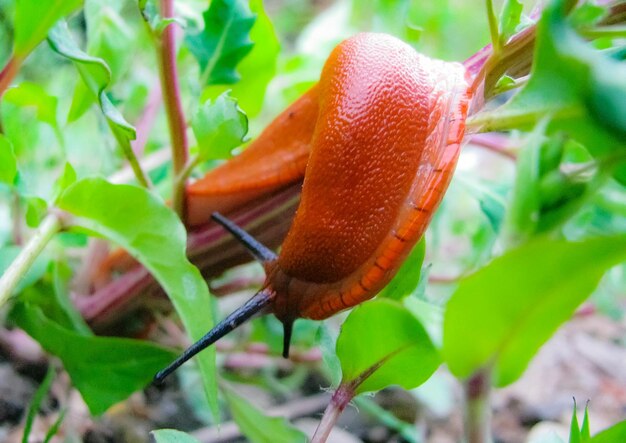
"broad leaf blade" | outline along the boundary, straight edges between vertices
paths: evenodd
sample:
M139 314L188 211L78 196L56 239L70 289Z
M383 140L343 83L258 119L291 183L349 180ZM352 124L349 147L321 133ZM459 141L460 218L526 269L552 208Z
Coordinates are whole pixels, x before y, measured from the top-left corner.
M407 389L412 389L427 380L440 364L440 358L438 353L421 323L410 312L397 302L387 299L381 299L365 303L355 308L343 324L337 343L337 354L341 362L343 376L342 385L361 379L364 374L370 373L357 387L355 394L379 390L391 385L399 385Z
M281 417L270 417L266 415L247 401L228 389L223 391L229 404L234 419L243 435L251 442L256 443L289 443L306 442L307 438L303 433L290 425L287 420Z
M509 252L462 281L448 303L444 320L444 355L450 369L456 376L466 378L485 365L495 365L495 385L503 386L513 382L520 376L537 350L592 292L607 269L626 259L626 237L620 236L592 239L577 243L539 239Z
M74 384L81 394L93 415L103 414L110 406L126 398L132 393L144 387L152 379L153 373L171 361L175 354L171 351L148 342L121 338L97 337L87 336L65 329L47 317L40 308L29 303L18 303L12 311L11 316L22 329L39 342L43 348L61 359Z
M75 216L75 226L101 235L118 244L128 251L146 267L168 294L193 342L211 328L213 317L208 289L198 270L186 258L186 231L174 212L144 188L128 185L113 185L101 179L84 179L69 187L59 199L58 206ZM215 348L210 348L196 357L203 378L211 410L217 415L217 392L215 368Z
M50 0L46 1L36 0L17 0L15 8L14 35L14 39L13 50L15 55L20 58L25 58L46 36L50 28L60 19L74 11L82 4L82 0Z
M237 82L240 78L235 69L239 62L251 51L253 44L248 36L256 18L251 12L246 1L242 0L213 0L203 15L204 29L198 33L186 36L186 41L189 49L199 62L201 73L201 85L220 84L229 84Z

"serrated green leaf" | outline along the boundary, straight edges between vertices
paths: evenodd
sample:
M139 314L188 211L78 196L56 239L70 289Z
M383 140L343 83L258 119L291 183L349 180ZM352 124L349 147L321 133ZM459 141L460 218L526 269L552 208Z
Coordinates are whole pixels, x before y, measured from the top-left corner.
M89 91L97 100L101 110L112 132L125 155L129 158L134 158L130 142L136 138L135 128L125 120L121 113L113 105L105 92L111 80L111 72L104 60L87 54L79 48L73 39L65 22L59 22L49 33L48 40L53 50L73 62Z
M444 357L451 371L460 378L467 378L476 371L486 366L494 366L494 383L498 386L510 384L520 376L538 349L592 292L606 270L626 259L626 237L618 236L592 239L580 242L557 241L540 238L508 252L474 274L462 280L447 305L444 320Z
M90 337L65 329L47 317L40 308L29 303L17 303L11 313L11 318L47 351L61 359L74 385L79 391L92 414L99 415L103 413L112 405L126 398L134 392L146 386L153 377L154 372L170 362L176 356L172 351L144 341L121 338L101 337Z
M412 294L419 285L422 265L424 260L426 249L426 242L424 236L415 246L407 258L403 263L397 274L387 286L379 293L378 297L399 300Z
M213 325L213 317L210 299L206 283L197 269L186 258L186 231L176 214L160 200L145 189L130 185L113 185L102 179L81 179L63 193L58 202L58 207L74 215L73 226L97 233L120 245L141 262L152 274L169 296L192 340L196 341ZM211 409L217 416L217 393L214 348L210 348L196 356Z
M71 13L75 10L82 4L82 0L51 0L43 2L39 0L17 0L15 8L14 33L14 37L13 50L16 57L25 58L46 36L51 27L60 19Z
M521 21L521 17L523 9L523 4L518 0L506 0L502 8L502 11L499 20L499 31L501 42L504 45L515 32Z
M612 426L609 428L602 431L591 438L590 443L613 443L626 441L626 420Z
M160 430L152 431L151 434L154 437L155 443L200 443L197 439L186 433L177 430L171 429L162 429Z
M17 174L17 163L11 142L8 138L1 134L0 135L0 182L10 186L14 185Z
M277 62L280 49L280 44L272 23L263 8L263 0L250 0L250 10L256 15L256 20L250 32L250 40L255 44L249 54L245 56L238 66L241 79L233 85L209 85L202 93L203 98L213 98L231 88L231 95L237 99L239 104L249 117L253 117L259 114L263 105L266 90L269 83L275 75Z
M343 324L337 343L337 355L341 362L343 376L341 384L358 383L355 394L379 390L391 385L399 385L407 389L412 389L427 380L440 364L440 357L424 328L415 316L400 304L390 299L379 299L362 304L354 309Z
M239 79L236 69L239 62L251 51L253 44L249 37L250 30L253 26L255 18L245 0L213 0L207 10L203 13L204 29L196 34L188 34L185 39L189 49L199 62L201 74L201 85L222 84L236 83Z
M208 101L202 105L192 119L191 125L198 143L198 154L201 161L216 159L222 159L230 157L233 149L241 145L248 130L248 118L238 105L236 100L229 96L228 92L224 92L213 101Z
M271 417L266 415L260 410L244 399L237 395L231 389L224 389L223 392L228 402L232 415L240 430L247 440L253 443L296 443L300 442L304 443L308 440L302 432L291 426L287 420L281 417Z

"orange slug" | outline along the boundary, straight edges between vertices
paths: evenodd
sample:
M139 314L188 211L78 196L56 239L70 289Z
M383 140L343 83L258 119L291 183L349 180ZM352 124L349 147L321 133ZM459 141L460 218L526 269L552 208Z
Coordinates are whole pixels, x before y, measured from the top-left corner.
M344 41L333 50L324 67L317 88L318 108L299 206L296 215L278 257L220 214L214 214L214 218L249 248L265 267L266 279L262 289L192 346L170 365L155 376L155 381L160 381L191 357L258 313L274 313L285 326L284 356L288 355L292 324L298 318L324 319L373 297L391 280L410 251L423 234L449 183L460 150L471 93L469 87L470 79L462 65L427 58L396 38L382 34L362 33Z

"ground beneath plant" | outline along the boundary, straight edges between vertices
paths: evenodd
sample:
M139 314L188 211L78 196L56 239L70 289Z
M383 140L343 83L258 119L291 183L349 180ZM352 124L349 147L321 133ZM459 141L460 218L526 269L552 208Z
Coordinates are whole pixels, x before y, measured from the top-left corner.
M626 322L583 310L555 334L534 359L522 378L513 385L496 391L493 396L493 426L496 442L521 443L553 432L566 441L574 397L580 408L588 402L592 434L626 417ZM61 411L66 410L63 426L54 441L105 443L149 441L149 430L172 426L190 432L203 442L245 442L234 423L227 421L218 428L204 425L202 419L195 416L192 408L175 380L161 389L151 388L114 407L99 419L92 419L79 395L70 386L66 376L60 376L54 383L49 398L44 401L35 422L30 441L40 442ZM443 367L428 384L411 393L398 389L389 389L373 397L376 403L399 419L414 423L426 443L452 443L461 441L462 423L462 389ZM0 441L10 443L21 441L28 404L46 372L47 362L34 343L27 339L18 331L3 330L0 334ZM323 381L311 375L302 390L285 402L278 402L263 390L243 385L236 386L240 393L264 410L274 414L288 417L299 427L309 434L313 432L330 395L323 390ZM329 441L340 443L363 442L406 442L397 431L383 424L379 418L354 406L346 410ZM260 358L257 366L276 363L267 358Z

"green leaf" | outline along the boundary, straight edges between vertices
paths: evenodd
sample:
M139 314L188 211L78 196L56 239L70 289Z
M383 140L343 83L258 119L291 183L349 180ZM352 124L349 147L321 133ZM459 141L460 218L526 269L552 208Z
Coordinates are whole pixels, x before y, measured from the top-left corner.
M357 383L355 394L379 390L391 385L399 385L407 389L412 389L427 380L440 364L440 358L438 353L421 323L406 309L395 301L387 299L379 299L362 304L354 309L343 324L337 343L337 354L340 360L343 374L342 384Z
M108 1L104 3L98 0L85 0L84 13L87 32L87 53L104 61L111 72L111 82L115 83L129 67L135 55L135 48L138 38L120 16L125 13L122 9L126 2L120 0ZM68 122L73 122L82 116L98 98L86 87L84 82L78 82L75 89L71 107L68 116Z
M206 283L197 269L186 258L186 231L176 214L160 200L145 189L130 185L113 185L100 178L80 180L68 188L58 201L58 207L74 215L74 226L103 236L123 247L146 267L168 294L192 340L195 341L214 325L210 299ZM213 412L217 416L217 393L214 348L209 348L196 357L204 383L209 403Z
M399 300L412 294L418 286L420 281L421 270L426 250L426 242L424 236L413 249L407 258L404 262L396 275L392 280L380 293L378 297L381 298L385 297L392 299Z
M151 434L154 437L155 443L200 443L197 439L186 433L177 430L171 429L162 429L160 430L152 431Z
M71 13L75 10L82 4L82 0L49 0L43 2L39 0L17 0L15 5L14 36L13 50L15 55L20 58L25 58L46 36L50 28L60 19Z
M52 200L57 201L61 194L71 185L76 182L77 178L76 172L70 163L66 161L63 171L54 184L53 189L53 196Z
M575 401L574 404L571 420L570 428L569 443L584 443L581 436L581 432L577 416L577 407Z
M616 424L609 428L595 435L590 441L592 443L613 443L626 441L626 420Z
M626 237L619 236L592 239L580 242L557 241L540 238L508 252L474 274L462 280L448 303L444 318L444 357L451 371L458 377L465 378L482 368L490 365L494 366L494 381L497 386L503 386L511 383L519 377L539 348L591 293L606 270L626 259Z
M324 369L333 386L338 386L341 381L341 364L335 352L336 346L336 334L333 334L327 325L321 322L316 335L316 340L322 352L322 358L324 365Z
M580 434L581 436L581 442L583 443L587 443L589 442L591 437L590 432L589 418L588 411L588 403L585 407L583 422L581 426Z
M33 107L36 111L36 119L51 126L61 145L63 145L63 136L58 125L57 110L58 100L56 96L49 95L41 85L25 81L14 87L8 89L3 97L3 101L13 104L20 107Z
M48 211L48 205L45 199L35 196L27 196L24 197L26 204L26 213L25 215L26 223L29 227L34 228L38 226L46 215Z
M207 10L203 13L204 29L196 34L187 35L185 39L189 49L199 62L201 74L201 85L220 84L230 84L239 81L239 76L236 71L237 64L251 51L253 44L249 37L250 30L253 26L255 18L245 0L213 0Z
M127 398L132 393L146 386L152 379L154 372L170 362L176 356L172 351L144 341L120 338L85 336L64 328L48 318L38 306L28 303L17 303L11 313L12 319L42 346L46 351L59 357L62 361L74 385L79 391L92 414L99 415L103 413L112 405Z
M245 56L238 66L241 79L233 85L209 85L202 93L202 98L212 98L216 97L227 89L231 89L231 95L237 99L239 104L246 113L251 117L258 115L262 107L266 90L269 83L275 75L277 62L280 51L280 45L272 24L264 10L262 0L250 0L250 10L256 15L256 20L250 32L250 40L255 44L249 54Z
M509 128L528 129L544 118L549 117L548 134L563 131L585 145L594 157L601 157L623 151L626 132L626 64L594 48L577 35L564 16L564 0L558 0L550 3L544 12L537 29L537 40L532 74L526 86L505 105L492 112L477 116L476 120L485 122L484 131ZM626 162L622 159L611 163L616 178L626 184Z
M307 438L302 432L291 426L285 418L279 417L270 417L266 415L260 410L252 405L246 400L237 395L231 389L224 389L223 392L229 404L232 415L240 430L247 440L253 443L289 443L306 442Z
M17 174L17 164L12 145L9 139L0 133L0 182L10 186L14 185Z
M55 262L52 267L53 281L53 297L48 293L45 294L47 303L39 303L40 308L46 306L46 315L52 319L60 325L75 332L88 336L94 335L91 330L73 304L69 296L69 284L72 277L72 271L68 265L62 262Z
M523 9L523 4L518 0L506 0L503 6L499 21L499 31L501 43L505 44L508 40L515 32L521 21L521 17Z
M111 80L111 72L104 60L87 54L79 48L73 39L65 22L59 22L49 33L48 40L53 50L73 62L88 89L98 102L109 127L127 158L135 158L130 143L136 136L135 128L125 120L121 113L115 108L105 92Z
M47 395L56 374L53 364L49 364L46 375L40 385L37 389L29 405L24 427L22 438L22 443L28 443L34 421L39 411L40 406L45 396Z
M208 101L202 105L193 118L191 123L198 145L200 161L229 158L233 149L241 145L248 130L248 120L245 114L238 105L236 100L229 96L228 92L224 92L213 101Z

